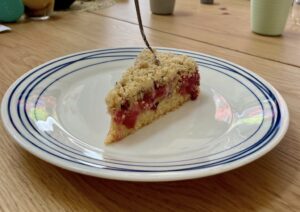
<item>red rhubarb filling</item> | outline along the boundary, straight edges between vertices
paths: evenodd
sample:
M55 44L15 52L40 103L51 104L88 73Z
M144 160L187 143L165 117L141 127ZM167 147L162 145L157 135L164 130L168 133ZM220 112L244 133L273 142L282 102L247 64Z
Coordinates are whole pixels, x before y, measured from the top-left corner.
M180 93L180 94L185 95L189 94L191 99L192 100L193 100L197 99L198 95L198 89L200 77L198 72L194 72L191 76L182 76L181 80Z
M144 111L149 110L156 110L159 104L159 101L168 95L167 89L167 85L160 85L155 82L153 91L144 92L142 99L136 103L130 105L129 101L125 101L121 106L119 110L114 113L114 120L117 124L121 124L125 126L129 129L134 128L139 114ZM191 100L195 100L198 96L198 91L199 81L200 77L198 71L189 76L182 76L179 82L180 82L179 93L182 95L190 95Z

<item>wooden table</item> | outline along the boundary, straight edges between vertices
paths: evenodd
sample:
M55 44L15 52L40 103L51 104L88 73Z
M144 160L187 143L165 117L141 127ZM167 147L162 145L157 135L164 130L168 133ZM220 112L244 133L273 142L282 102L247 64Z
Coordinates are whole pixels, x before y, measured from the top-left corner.
M0 211L300 211L300 82L300 29L289 20L286 31L282 37L265 37L251 33L249 18L249 0L217 0L214 6L202 5L197 0L177 0L174 16L157 16L150 13L148 1L141 1L145 30L152 45L186 49L201 52L230 60L258 73L277 88L287 102L291 117L289 130L280 144L272 151L258 160L241 168L219 175L205 178L185 181L158 183L140 183L105 180L70 172L51 165L31 155L18 146L0 124ZM122 1L112 7L101 11L91 12L59 12L51 20L42 22L24 22L8 25L13 28L13 32L0 34L0 90L1 100L8 86L28 70L51 59L71 53L97 48L133 46L142 46L143 42L139 33L132 1Z

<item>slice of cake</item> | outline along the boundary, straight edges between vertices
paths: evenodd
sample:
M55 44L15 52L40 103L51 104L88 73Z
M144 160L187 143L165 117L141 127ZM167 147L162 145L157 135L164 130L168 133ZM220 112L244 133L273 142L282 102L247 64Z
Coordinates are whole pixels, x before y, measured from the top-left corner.
M199 94L199 83L200 77L198 71L198 67L195 61L190 57L183 55L177 55L169 53L156 53L160 62L159 66L154 63L153 54L148 50L144 50L138 55L134 65L127 70L123 75L120 81L116 82L115 86L108 94L106 98L107 107L111 117L111 124L110 129L106 138L105 143L109 143L117 141L131 134L140 128L150 123L159 117L177 108L185 102L189 100L196 100Z

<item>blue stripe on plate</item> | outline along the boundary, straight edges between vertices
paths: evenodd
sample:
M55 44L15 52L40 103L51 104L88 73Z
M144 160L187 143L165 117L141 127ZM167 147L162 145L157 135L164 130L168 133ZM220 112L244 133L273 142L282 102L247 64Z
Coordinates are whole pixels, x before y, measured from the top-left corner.
M60 145L60 142L47 133L45 134L47 135L57 143L52 142L42 135L39 130L37 130L31 122L26 112L25 108L24 106L23 111L27 120L33 129L43 137L53 144L62 148L76 155L81 156L84 158L93 159L97 161L103 161L98 159L85 156L86 155L78 154L77 152L66 149L65 147L69 148L69 146L65 145L64 144ZM170 161L164 162L164 164L168 163L172 163L188 161L199 159L212 156L215 155L231 150L236 147L248 140L256 134L261 127L263 123L263 119L259 126L254 133L247 138L243 141L229 149L213 154L195 158L185 160L175 161ZM91 66L90 64L89 66L85 66L65 74L54 80L42 90L42 91L39 95L35 103L36 106L42 94L54 83L66 76L70 74ZM263 117L264 115L264 110L263 105L260 100L252 90L250 89L243 83L228 74L221 72L218 70L214 69L209 66L206 66L211 69L226 75L227 76L237 81L244 86L254 95L261 106L263 113ZM135 163L139 164L139 162L119 160L106 160L107 163L107 161L112 162L112 161L119 162L131 163ZM30 90L28 94L26 95L25 100L25 106L27 101L27 100L31 92L38 83L36 83ZM230 156L225 156L227 157L222 157L217 159L206 161L204 162L209 162L217 160L223 159ZM140 162L141 164L154 163L161 163L159 162L143 162L145 163ZM114 62L117 60L112 60L110 61L104 61L107 62ZM38 77L31 82L28 84L32 84ZM94 65L103 64L101 63L95 63L97 64L92 64ZM203 64L200 66L205 67L204 63L200 63ZM27 129L28 132L31 133L31 131ZM210 66L211 64L206 63ZM53 74L54 72L50 73ZM38 139L37 137L34 138ZM58 71L60 70L55 70ZM234 155L229 155L232 156Z
M63 75L56 79L43 89L43 90L39 95L35 103L36 106L40 97L48 87L52 85L53 83L70 74L91 66L93 65L88 65L75 70ZM36 83L34 85L26 96L25 99L26 99L25 104L26 106L27 99L31 92L41 81L59 70L60 69L56 69L56 70L47 75L40 80ZM246 85L242 83L238 80L231 76L225 73L219 71L215 69L211 68L212 69L226 75L231 78L234 79L246 87L256 98L260 104L263 110L263 106L259 99ZM33 125L30 121L27 115L25 108L24 109L24 113L26 116L27 120L33 129L46 139L48 139L45 137L41 134L39 132ZM262 124L262 122L259 127L254 134L249 137L239 144L235 146L230 149L224 151L228 151L235 147L239 145L253 136L260 128ZM74 154L87 158L91 159L95 159L93 158L87 157L83 155L77 153L73 151L69 151ZM186 160L186 161L193 160L210 156L215 155L216 154L212 154L212 155L205 156ZM94 65L96 65L108 62L113 62L117 60L109 60L111 61L107 61L99 63L93 64ZM180 161L173 161L163 162L166 163L183 162L184 160ZM49 137L56 141L58 141L50 135L46 133ZM28 84L32 84L36 79L40 77L39 75L38 77ZM118 56L128 57L128 55L120 55ZM121 162L134 162L132 161L118 161ZM119 60L122 60L127 58L123 58ZM57 146L61 146L58 143ZM210 64L206 63L206 64L211 65L213 64ZM69 146L63 145L64 146L68 147ZM62 148L66 150L63 146ZM203 67L203 63L201 63L202 65ZM29 129L28 132L30 133ZM103 57L102 55L101 58ZM92 57L95 58L97 57ZM25 90L27 89L26 87ZM116 161L118 160L113 160Z
M280 109L277 101L274 95L269 89L256 79L257 81L248 78L251 82L256 84L255 85L263 92L267 99L269 99L268 95L270 95L271 99L273 99L275 104L276 105L279 119L277 118L271 130L271 133L266 134L262 140L261 138L261 142L257 142L255 147L252 148L248 151L253 150L247 154L242 153L238 156L235 156L222 161L210 164L203 166L198 166L196 167L197 169L201 167L204 168L204 167L213 166L218 165L216 164L231 162L247 156L251 154L261 148L269 142L276 134L279 128L278 125L280 122L280 117L281 117L280 113ZM28 139L18 130L13 122L13 121L10 115L10 120L13 124L13 125L20 135L21 135L27 140L35 146L43 151L45 151L49 153L46 149L42 149L36 145ZM19 85L14 88L14 89L10 96L8 106L10 112L10 106L11 98L16 89ZM251 74L250 74L239 68L237 68L241 71L251 76ZM108 169L112 169L116 169L112 167ZM31 74L26 77L28 77L34 73L31 73ZM122 169L120 170L125 170L129 171L126 169ZM35 72L39 71L40 69L39 70L35 70ZM269 105L273 108L272 104ZM96 164L91 165L94 167ZM92 52L88 52L89 55ZM186 53L190 54L192 53L188 52ZM50 154L55 156L54 154L50 153ZM80 161L80 164L84 163ZM118 53L121 51L117 51ZM182 51L178 51L176 52L180 52ZM82 54L86 54L88 53L84 53ZM62 67L64 66L60 66L60 68ZM254 79L256 78L252 76ZM190 169L192 168L188 168L188 170ZM133 170L131 171L135 171L137 170ZM170 51L169 49L166 50ZM98 54L98 51L94 51L97 52ZM224 61L220 61L223 62L224 64Z
M90 67L91 65L83 67L81 67L81 68L68 73L56 79L49 85L45 87L37 99L35 105L36 105L40 97L44 92L47 88L55 82L64 77L79 70L81 70L87 67ZM263 106L261 102L258 97L254 94L252 90L248 88L245 84L241 83L240 81L229 75L225 73L221 72L231 78L234 79L246 87L256 98L260 104L263 109ZM192 159L177 161L173 161L163 162L166 163L170 163L188 161L198 159L214 155L221 153L221 152L201 157L194 158ZM259 127L251 136L240 143L225 151L228 151L237 146L238 146L246 141L252 137L260 128L262 124L262 122ZM87 157L83 155L79 154L75 153L77 152L69 151L72 153L86 158L93 159L95 158L93 158ZM28 116L26 116L28 121L30 124L34 129L34 130L38 132L38 130L31 124L29 119ZM105 160L108 161L128 162L134 163L132 162L134 161L127 161L109 160ZM216 67L227 68L225 69L231 71L231 69L229 69L225 66L220 66L220 65ZM50 135L46 133L49 137L56 141L58 141ZM203 64L211 65L213 64L205 63L200 63L202 64L201 66L203 67ZM25 96L26 102L30 93L28 93L26 97ZM118 56L128 57L128 55L120 55ZM220 72L220 71L217 70L210 67L210 69ZM39 82L35 84L35 85L31 90L38 84L41 80ZM60 71L58 70L55 71L51 73L52 74L55 72ZM24 108L24 112L26 115L26 112ZM100 64L98 63L96 64L92 64L95 65ZM224 157L222 158L217 158L219 159L223 159ZM116 60L111 60L111 62L114 61ZM102 58L103 58L103 56L99 57ZM99 58L97 57L92 57L95 58ZM51 75L49 74L48 74L49 77ZM46 139L43 135L40 136L42 136ZM151 163L155 163L153 162L148 162ZM34 79L32 82L35 81Z

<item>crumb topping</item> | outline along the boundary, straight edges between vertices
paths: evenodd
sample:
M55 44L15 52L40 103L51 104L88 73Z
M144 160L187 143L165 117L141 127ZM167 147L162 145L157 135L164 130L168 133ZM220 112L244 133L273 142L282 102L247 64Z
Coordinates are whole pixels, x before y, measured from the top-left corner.
M108 94L106 98L106 102L108 107L108 110L111 111L115 108L120 108L122 103L126 101L134 102L142 98L143 93L154 88L155 86L168 84L170 82L178 81L180 77L186 75L188 76L194 73L197 69L197 65L195 61L191 58L185 55L178 55L169 53L165 53L157 52L157 56L160 62L160 66L155 64L153 54L148 50L143 50L137 57L135 62L133 66L128 69L122 76L121 80L117 82L115 86Z

